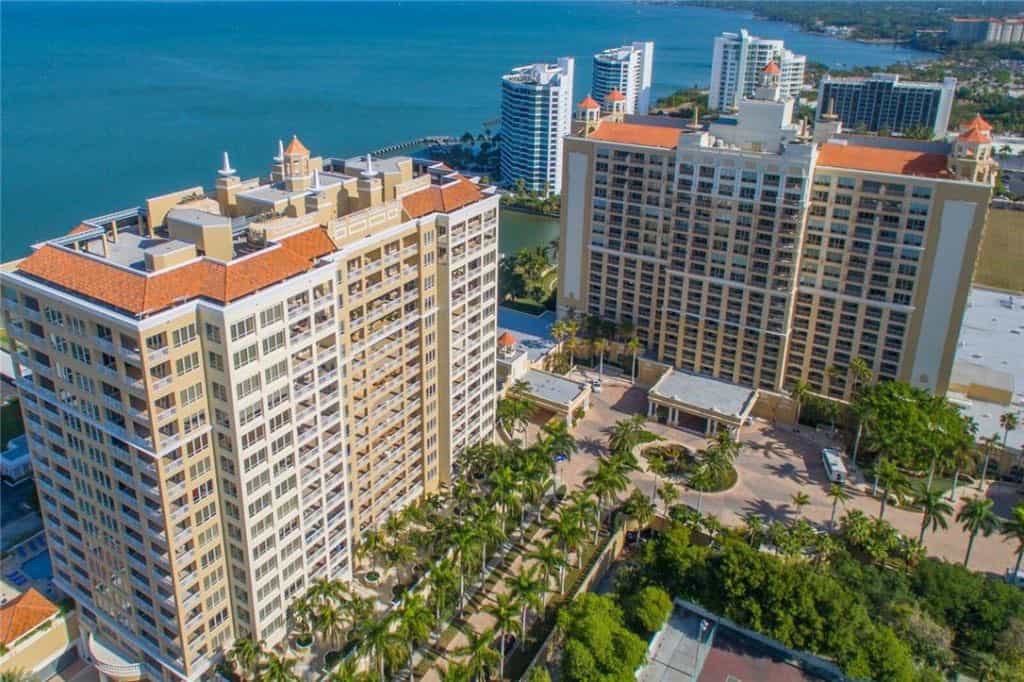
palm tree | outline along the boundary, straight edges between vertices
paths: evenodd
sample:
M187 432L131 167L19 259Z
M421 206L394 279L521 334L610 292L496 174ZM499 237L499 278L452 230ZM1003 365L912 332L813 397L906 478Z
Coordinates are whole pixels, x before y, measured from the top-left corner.
M456 655L462 656L466 659L464 663L468 670L471 679L489 679L491 671L495 664L499 662L499 652L492 647L492 643L495 637L495 630L491 628L482 633L478 633L470 628L463 632L469 640L468 644L454 651Z
M646 417L640 413L631 417L617 421L610 429L609 442L609 450L613 455L617 454L631 458L635 461L634 450L639 445L656 441L661 439L645 428Z
M549 522L550 538L559 544L564 555L568 556L569 552L579 550L584 540L585 531L582 525L580 515L571 509L562 508L556 517ZM578 565L582 563L582 552L578 552L577 561Z
M1007 441L1009 432L1014 431L1019 425L1019 418L1016 412L1008 412L1000 415L999 420L1000 425L1003 429L1003 444L1004 450L1007 446Z
M444 612L448 595L458 589L458 576L451 560L444 558L439 561L431 568L426 581L430 591L430 598L434 605L435 611L435 621L440 623Z
M763 518L754 514L749 514L744 518L745 523L744 536L748 543L756 549L759 548L764 538L766 531Z
M853 393L857 394L862 386L871 382L873 378L873 373L869 364L865 359L858 357L853 359L847 369L848 374L852 380L852 389Z
M877 519L881 520L884 516L885 510L890 493L898 496L906 491L909 484L906 477L894 462L888 459L882 458L875 466L875 477L882 489L882 495L879 515Z
M472 672L468 666L463 664L452 662L448 662L446 667L440 671L441 679L445 682L475 682L475 678Z
M715 435L714 442L711 447L719 452L730 465L734 462L740 451L740 443L736 441L730 430L719 430Z
M344 658L338 665L327 677L327 682L364 682L368 679L372 679L365 673L359 671L357 661L353 658Z
M670 508L673 503L678 500L680 494L675 485L670 482L664 482L658 489L658 495L664 504L665 513L668 514Z
M639 351L641 347L641 343L637 337L630 337L626 343L626 348L631 354L631 365L630 370L631 383L635 383L635 377L637 357Z
M627 488L629 480L625 472L607 460L600 460L597 469L587 473L584 480L585 488L598 500L597 511L598 526L606 504L610 504L612 500Z
M226 654L226 660L236 674L242 679L255 678L263 663L267 654L262 641L258 642L248 637L236 639L231 649Z
M295 659L287 658L280 656L275 653L271 652L259 673L259 679L263 682L300 682L301 678L292 670L297 662Z
M564 553L556 546L556 542L552 540L541 544L526 557L536 562L544 572L544 580L545 588L543 592L543 602L546 607L546 600L552 578L557 572L559 579L560 593L564 592L564 570L566 563Z
M492 486L491 498L501 508L500 519L501 534L504 535L507 518L513 508L518 504L519 494L519 486L511 467L505 466L493 471L488 479Z
M686 484L691 490L695 490L698 494L697 514L700 515L702 511L702 499L704 491L711 488L718 479L718 475L714 466L705 459L696 466L687 479Z
M964 530L970 534L969 541L965 556L964 567L968 565L974 542L979 532L988 538L999 526L999 521L993 510L994 504L993 500L974 497L968 499L957 515L956 520L961 523Z
M802 492L791 495L791 501L793 505L797 510L797 514L801 514L802 508L810 504L811 500L809 494Z
M518 631L522 635L518 619L520 603L510 594L502 593L494 596L494 603L486 606L486 612L495 618L494 628L499 633L501 658L499 664L499 679L504 679L505 645L506 635L513 630Z
M952 486L949 494L950 500L955 500L956 496L960 473L963 468L974 468L971 470L976 470L976 453L973 447L973 437L971 444L965 443L957 446L953 452L953 459L956 465Z
M591 343L593 351L597 353L599 357L599 378L603 378L603 362L604 354L607 350L609 345L607 339L601 338L596 338Z
M386 681L385 668L387 661L393 659L400 644L392 630L395 614L391 613L381 618L369 619L361 623L357 633L358 647L360 654L370 657L379 675L380 682Z
M528 611L532 609L539 613L544 607L541 595L546 591L544 583L537 574L538 570L537 565L529 566L521 565L519 572L510 578L505 579L511 593L521 608L521 617L520 630L525 636Z
M1011 511L1009 519L1003 523L1001 531L1006 540L1016 540L1018 544L1016 551L1017 557L1013 576L1015 581L1019 579L1022 562L1024 558L1024 504L1018 504Z
M938 491L931 491L926 488L921 488L914 500L914 504L922 509L922 519L918 541L923 546L926 532L930 526L933 533L940 528L944 529L948 528L947 517L953 513L953 506L945 500L943 494Z
M459 579L459 608L460 614L464 607L465 587L465 566L469 554L478 542L478 536L474 528L469 525L462 525L455 528L451 534L450 539L454 553Z
M830 529L834 530L838 506L841 504L845 507L845 503L851 499L851 495L848 493L843 485L839 483L832 483L829 488L826 494L832 501L832 509L830 523Z
M319 605L314 612L313 619L315 629L323 644L331 646L337 646L343 641L345 631L348 625L348 617L344 609L330 602Z
M805 403L811 396L810 386L801 380L797 380L790 391L790 397L796 402L796 414L795 425L799 427L800 419L800 415L802 408Z
M363 536L356 549L357 555L363 558L369 557L371 561L371 569L377 572L377 566L376 561L386 544L383 534L377 530L373 529L366 532Z
M429 637L434 624L432 615L421 595L414 594L406 597L398 614L398 627L395 635L407 642L408 648L408 660L409 680L415 680L412 665L415 648L425 642Z
M634 489L630 496L627 499L623 507L623 511L627 517L636 523L638 531L649 525L654 517L656 511L655 506L650 497L647 496L638 489Z
M998 434L993 434L982 439L982 451L984 455L983 466L978 488L979 491L983 489L986 482L987 471L991 455L995 450L999 442Z
M486 573L488 546L493 545L497 547L506 537L502 522L499 521L499 514L490 506L478 505L475 509L474 531L481 550L481 564L480 573L481 577Z

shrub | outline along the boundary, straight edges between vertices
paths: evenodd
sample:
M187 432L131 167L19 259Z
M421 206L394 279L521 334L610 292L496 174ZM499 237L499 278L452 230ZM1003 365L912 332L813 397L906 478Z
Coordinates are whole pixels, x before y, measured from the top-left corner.
M624 600L624 611L627 625L635 632L643 636L648 637L662 628L669 617L673 608L672 600L668 593L658 587L648 586Z

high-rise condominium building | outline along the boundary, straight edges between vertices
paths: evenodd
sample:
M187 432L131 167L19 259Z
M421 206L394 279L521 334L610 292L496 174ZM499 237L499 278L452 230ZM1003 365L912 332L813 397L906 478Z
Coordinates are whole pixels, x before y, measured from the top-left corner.
M942 393L946 389L960 323L994 180L990 136L983 121L972 122L955 144L841 136L841 124L831 119L820 123L813 139L802 126L791 123L794 100L780 97L775 69L767 68L755 97L740 101L738 115L705 128L599 116L597 110L582 108L573 136L567 139L560 242L559 314L587 313L618 323L630 321L650 355L681 370L773 392L800 379L822 394L848 398L849 387L842 371L857 357L865 359L877 377L905 380Z
M948 32L949 38L955 42L970 43L990 42L995 43L1024 43L1024 17L951 17Z
M709 107L714 110L730 110L737 106L742 98L752 96L759 83L760 74L769 62L775 62L780 68L779 86L783 97L797 97L803 84L806 56L797 55L786 49L783 41L764 39L751 35L744 29L737 34L727 32L715 38L710 85Z
M572 95L574 68L574 58L563 57L555 64L533 64L517 67L502 77L501 142L500 166L503 183L511 187L519 180L523 180L527 190L557 193L561 192L563 138L570 132L572 113Z
M210 662L237 637L249 636L272 645L285 635L288 604L317 578L350 578L357 537L448 478L457 449L490 433L494 418L498 198L442 166L407 159L320 159L295 140L278 152L269 180L239 178L226 158L213 192L194 187L150 199L142 206L87 220L64 236L38 245L27 258L6 264L1 275L5 326L14 342L18 387L57 585L76 601L88 653L107 679L208 680Z
M817 120L828 114L835 114L846 128L866 132L877 132L885 130L899 134L922 128L931 131L932 137L943 137L948 128L957 82L955 78L945 78L942 83L901 81L897 74L878 73L868 78L836 78L826 75L819 85Z
M645 114L649 111L653 70L654 42L635 42L630 45L605 50L593 56L592 95L598 102L603 102L610 93L617 90L625 96L625 114Z

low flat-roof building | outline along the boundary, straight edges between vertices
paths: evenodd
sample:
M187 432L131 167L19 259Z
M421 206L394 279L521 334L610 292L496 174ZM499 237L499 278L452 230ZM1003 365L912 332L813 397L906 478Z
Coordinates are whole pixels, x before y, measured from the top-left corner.
M709 377L671 369L666 370L660 379L648 392L648 416L663 418L667 423L708 435L713 435L721 428L738 431L750 414L758 394L758 390Z
M531 369L519 378L529 386L528 394L537 404L541 408L563 417L566 421L567 425L571 425L572 416L579 407L585 410L589 408L590 387L587 383L577 382L555 374L535 369Z
M2 648L0 655L0 676L20 670L31 674L34 679L47 679L66 667L78 657L72 644L77 638L77 629L74 624L73 614L66 614L53 602L32 587L0 607L0 644Z
M998 435L1001 443L1004 431L999 419L1003 414L1015 413L1020 423L1024 421L1024 362L1021 358L1021 349L1024 345L1024 301L1021 297L975 287L971 289L961 326L947 398L978 424L978 439ZM997 466L1000 474L1022 475L1023 471L1012 472L1024 450L1024 428L1007 433L1005 454L989 467Z

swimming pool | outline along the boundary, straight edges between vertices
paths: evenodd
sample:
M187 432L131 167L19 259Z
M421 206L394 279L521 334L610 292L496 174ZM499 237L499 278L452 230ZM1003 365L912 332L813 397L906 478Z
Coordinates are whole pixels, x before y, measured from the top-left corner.
M24 573L34 580L49 580L52 576L52 568L50 558L48 552L44 551L32 557L23 563L21 568Z

